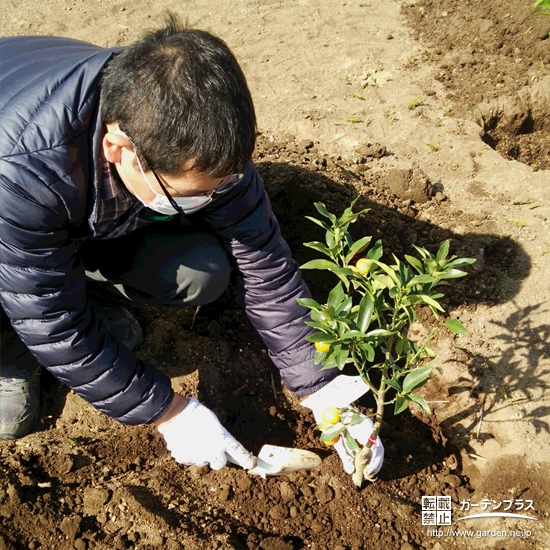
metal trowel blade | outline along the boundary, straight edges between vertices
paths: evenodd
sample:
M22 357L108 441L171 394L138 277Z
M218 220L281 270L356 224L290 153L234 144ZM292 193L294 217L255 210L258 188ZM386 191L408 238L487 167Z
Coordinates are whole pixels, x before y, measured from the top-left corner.
M260 475L261 477L286 475L296 471L313 469L321 465L321 458L314 453L306 450L269 445L264 445L258 454L256 467L252 468L247 472L253 475Z

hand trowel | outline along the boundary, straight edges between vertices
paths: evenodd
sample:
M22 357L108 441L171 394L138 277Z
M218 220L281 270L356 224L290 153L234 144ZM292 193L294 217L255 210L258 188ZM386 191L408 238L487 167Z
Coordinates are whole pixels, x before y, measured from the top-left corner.
M262 476L260 477L287 475L293 472L304 470L311 470L321 465L321 458L313 452L301 449L290 448L266 444L262 446L256 458L256 466L246 471L250 474ZM236 460L226 453L228 460L233 463L238 465Z
M321 458L314 453L306 450L269 445L264 445L256 458L257 462L256 466L247 472L262 477L283 475L302 470L311 470L321 465ZM339 375L327 385L303 401L302 405L311 409L316 409L328 405L342 407L351 403L366 393L370 388L357 376ZM228 460L233 463L239 465L237 461L226 453Z

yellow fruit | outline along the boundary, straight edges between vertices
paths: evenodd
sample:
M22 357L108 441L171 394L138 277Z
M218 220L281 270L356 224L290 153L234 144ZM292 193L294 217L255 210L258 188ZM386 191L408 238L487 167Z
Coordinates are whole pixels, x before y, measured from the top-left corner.
M359 272L363 275L365 275L369 270L372 263L372 261L365 258L360 258L356 263L355 267L356 267Z
M338 442L339 438L340 440L340 435L339 435L334 438L328 441L323 441L324 444L328 446L331 446Z
M339 422L341 418L339 409L335 407L329 407L324 409L321 414L321 418L323 422L331 424L335 424Z
M330 349L330 344L322 342L315 342L315 348L319 351L325 353Z

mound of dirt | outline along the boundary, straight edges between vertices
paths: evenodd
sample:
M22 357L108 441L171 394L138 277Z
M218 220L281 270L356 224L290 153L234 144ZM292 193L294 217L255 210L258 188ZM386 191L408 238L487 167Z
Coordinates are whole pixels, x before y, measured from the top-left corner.
M454 2L450 0L420 0L404 6L403 10L416 36L426 47L420 63L435 63L440 70L437 79L444 84L459 116L478 122L483 128L485 141L507 158L518 160L538 170L550 169L550 76L547 69L550 64L550 18L539 15L531 8L531 3L520 0L496 3L470 1Z

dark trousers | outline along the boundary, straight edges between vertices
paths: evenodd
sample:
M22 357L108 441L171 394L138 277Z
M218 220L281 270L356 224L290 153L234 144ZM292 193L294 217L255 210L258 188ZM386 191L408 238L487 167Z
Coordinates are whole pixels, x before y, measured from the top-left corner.
M83 259L92 292L102 289L137 305L154 306L195 306L212 302L223 294L229 283L231 268L229 260L219 241L213 236L203 231L189 230L174 222L158 222L119 238L86 241L79 253Z
M223 294L229 283L231 268L228 257L217 239L206 232L190 230L174 222L157 222L121 237L112 239L86 241L78 253L83 260L89 281L88 296L105 304L131 304L145 306L195 306L212 302ZM1 323L0 377L8 372L7 367L11 365L24 370L36 370L36 363L14 332L4 312L0 307Z

